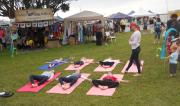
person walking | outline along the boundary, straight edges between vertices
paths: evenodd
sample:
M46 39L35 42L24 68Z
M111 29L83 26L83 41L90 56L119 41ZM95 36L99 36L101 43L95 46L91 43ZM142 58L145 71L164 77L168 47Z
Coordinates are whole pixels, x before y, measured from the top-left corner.
M134 75L135 76L140 76L141 74L140 63L139 58L139 54L141 50L140 48L141 36L141 31L140 33L139 28L137 24L136 23L132 23L131 26L131 30L133 30L134 31L129 40L129 44L131 45L132 51L130 58L130 61L127 68L126 69L125 74L127 72L134 62L136 65L138 70L138 74Z

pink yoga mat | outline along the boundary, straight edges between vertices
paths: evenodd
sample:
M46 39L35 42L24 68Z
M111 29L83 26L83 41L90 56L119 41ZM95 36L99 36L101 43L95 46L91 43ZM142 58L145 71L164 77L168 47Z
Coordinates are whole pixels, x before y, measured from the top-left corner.
M105 68L100 65L93 71L95 72L107 72L115 70L113 69L121 62L118 60L113 60L113 62L115 62L113 66L109 68Z
M114 93L116 89L117 88L110 88L105 90L101 90L101 89L94 86L87 92L87 95L102 96L112 96ZM124 75L120 74L114 74L115 77L118 78L119 83L123 78ZM104 74L101 78L101 79L107 75L108 74Z
M81 66L77 68L74 67L74 64L69 65L65 70L73 70L71 71L76 70L81 70L82 69L93 62L93 59L87 59L82 66Z
M58 72L57 72L51 80L46 82L43 84L37 87L35 87L33 88L30 82L25 85L16 91L19 92L31 92L35 93L38 92L48 84L50 83L55 79L62 73Z
M47 93L52 93L57 94L55 93L62 94L68 94L72 93L75 89L77 87L85 80L81 78L79 78L77 82L70 88L66 90L62 89L58 84L51 89L46 92ZM82 74L82 76L87 77L91 75L89 74L84 74L86 73Z
M138 70L136 65L134 64L133 64L128 71L128 73L138 73ZM128 60L122 71L120 72L124 73L129 63L129 62ZM144 61L141 61L141 71L143 71L142 68L143 70Z

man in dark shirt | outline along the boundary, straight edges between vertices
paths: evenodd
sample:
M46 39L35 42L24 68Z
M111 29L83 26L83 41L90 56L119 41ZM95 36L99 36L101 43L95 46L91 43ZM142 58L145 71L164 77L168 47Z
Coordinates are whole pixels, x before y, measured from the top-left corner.
M171 28L175 28L177 31L179 36L180 28L180 24L177 20L178 17L177 14L173 14L172 13L171 18L167 23L167 30Z

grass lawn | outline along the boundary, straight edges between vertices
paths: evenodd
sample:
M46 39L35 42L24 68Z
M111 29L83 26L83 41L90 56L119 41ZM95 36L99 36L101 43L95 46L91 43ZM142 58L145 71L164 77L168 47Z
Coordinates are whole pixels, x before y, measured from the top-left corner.
M97 61L110 57L114 59L119 59L125 63L128 59L130 55L131 51L130 47L128 44L128 38L130 37L130 33L122 33L118 34L117 43L111 43L107 46L98 47L94 43L90 43L82 45L70 46L65 46L61 48L56 49L52 49L37 51L30 52L15 56L16 57L12 58L5 52L0 55L0 91L4 89L9 90L15 92L15 96L8 98L0 98L0 106L126 106L130 105L145 106L180 106L180 68L178 64L177 75L175 78L168 78L168 63L164 64L165 62L156 57L156 50L159 46L153 44L154 35L142 35L141 51L140 58L146 61L145 63L142 76L137 78L131 75L132 74L125 75L124 79L131 81L127 84L121 84L112 97L92 96L87 96L86 93L93 86L87 81L83 82L73 93L68 95L54 94L46 94L45 92L57 84L57 81L54 81L43 89L38 93L16 93L16 90L28 82L28 78L30 74L39 74L43 72L36 69L45 63L45 62L56 58L74 56L77 60L82 57L86 57L95 59ZM98 78L104 74L102 73L94 73L93 71L99 64L91 64L82 70L81 72L91 73L90 78ZM61 71L63 77L73 72L63 71L68 65L68 63L55 69L57 71ZM120 72L125 64L119 64L112 73L120 73Z

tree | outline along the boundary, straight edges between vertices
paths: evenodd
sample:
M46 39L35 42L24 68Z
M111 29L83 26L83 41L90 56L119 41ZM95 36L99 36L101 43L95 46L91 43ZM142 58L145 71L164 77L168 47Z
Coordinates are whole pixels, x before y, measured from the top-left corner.
M53 13L58 12L56 11L61 10L65 12L69 10L69 5L71 1L74 1L72 0L0 0L0 16L6 16L4 17L14 18L15 16L15 11L21 9L26 9L33 8L37 9L42 8L51 8L53 9Z

